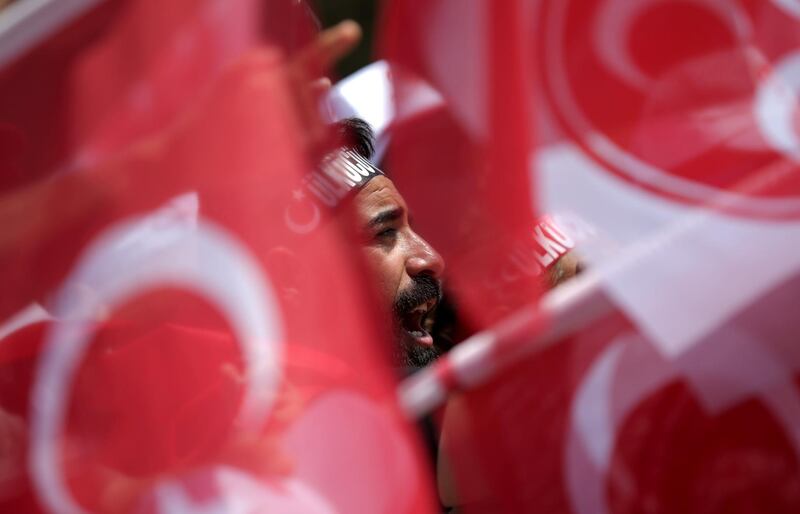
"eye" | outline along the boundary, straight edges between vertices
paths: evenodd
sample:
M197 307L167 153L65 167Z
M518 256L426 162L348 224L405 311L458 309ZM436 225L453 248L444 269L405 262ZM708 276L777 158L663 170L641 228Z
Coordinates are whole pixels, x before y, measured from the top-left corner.
M376 235L377 239L385 240L394 238L397 234L397 230L394 228L386 228L379 231Z

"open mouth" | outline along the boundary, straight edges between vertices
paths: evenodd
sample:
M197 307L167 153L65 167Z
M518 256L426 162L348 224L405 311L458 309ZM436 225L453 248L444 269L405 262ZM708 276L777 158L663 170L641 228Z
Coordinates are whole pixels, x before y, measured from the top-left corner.
M401 318L401 326L413 340L419 344L426 345L433 345L433 339L429 331L433 323L433 315L438 301L435 297L420 304L403 314Z

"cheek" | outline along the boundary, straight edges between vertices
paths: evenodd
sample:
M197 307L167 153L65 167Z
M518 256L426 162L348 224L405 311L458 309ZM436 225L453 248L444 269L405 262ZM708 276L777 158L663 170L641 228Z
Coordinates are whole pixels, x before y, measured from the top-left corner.
M385 307L390 308L393 303L402 281L404 268L402 259L399 259L378 249L372 248L366 248L363 252L365 262L367 263L373 282L373 287L379 294L385 303Z

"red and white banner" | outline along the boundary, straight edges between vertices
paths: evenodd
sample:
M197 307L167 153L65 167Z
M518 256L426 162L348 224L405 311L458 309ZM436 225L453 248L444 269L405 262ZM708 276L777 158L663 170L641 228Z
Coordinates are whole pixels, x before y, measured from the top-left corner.
M542 145L537 168L544 202L549 208L572 210L604 231L618 249L616 253L585 248L586 257L604 278L608 292L667 355L677 355L800 268L796 248L800 241L797 211L800 189L796 171L796 72L791 64L800 46L797 34L798 21L780 2L638 2L635 7L624 2L543 3L539 13L540 97L549 121L550 137ZM687 33L678 44L666 36L664 20ZM568 57L576 52L588 55L580 64Z
M0 342L0 445L0 510L12 512L430 512L434 504L428 468L403 414L398 408L384 335L361 284L358 256L333 219L313 231L298 231L289 211L308 166L287 60L262 40L257 23L258 1L129 1L108 3L88 12L13 64L0 79L0 89L26 100L0 108L0 123L29 146L12 160L20 174L0 194L2 302L3 338ZM47 88L29 78L48 77ZM68 59L60 51L65 41L69 43Z
M428 141L446 140L453 131L488 142L514 133L516 124L492 125L490 112L497 93L488 85L502 79L527 86L529 100L518 105L517 117L535 119L535 137L530 138L528 183L495 168L486 179L504 185L512 204L523 189L544 212L570 212L593 225L600 237L578 247L590 272L543 301L545 312L523 311L457 346L446 360L408 381L401 391L413 412L424 412L455 388L467 390L447 403L440 455L451 468L439 473L442 498L468 512L794 512L798 509L797 368L800 358L789 343L800 328L791 310L796 298L800 240L798 161L798 5L787 1L650 0L528 1L504 27L510 35L528 26L518 66L498 70L491 21L498 7L492 2L441 1L422 11L408 3L405 17L387 17L396 34L410 35L400 59L388 52L389 61L423 76L445 99L449 122L428 121ZM473 197L485 232L505 229L509 214ZM462 217L459 188L453 187L447 201L432 199L431 218ZM448 171L468 169L474 158L463 147L448 155ZM416 181L417 188L435 189L437 173ZM403 73L395 74L399 110L403 109ZM477 265L471 273L492 276L496 268ZM473 312L464 309L465 324L481 327ZM457 227L461 219L449 219L444 226ZM490 310L496 298L484 296Z
M527 175L533 120L530 115L528 48L524 44L528 26L524 2L512 1L495 5L487 2L458 2L436 0L422 8L412 2L389 2L385 15L383 50L391 68L393 92L396 102L396 123L389 127L392 142L385 161L389 173L413 211L421 234L442 254L447 264L449 287L458 291L456 299L473 329L487 327L521 307L535 302L541 287L536 276L510 274L508 258L518 246L531 239L530 230L536 221L531 183ZM430 102L432 89L441 101Z

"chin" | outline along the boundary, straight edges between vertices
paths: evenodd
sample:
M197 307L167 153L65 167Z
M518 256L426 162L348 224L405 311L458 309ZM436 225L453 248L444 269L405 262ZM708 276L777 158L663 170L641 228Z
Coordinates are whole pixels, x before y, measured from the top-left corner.
M433 341L429 334L420 342L420 338L404 331L398 342L394 360L398 365L407 369L414 370L420 369L429 365L441 356L443 352L433 344Z

